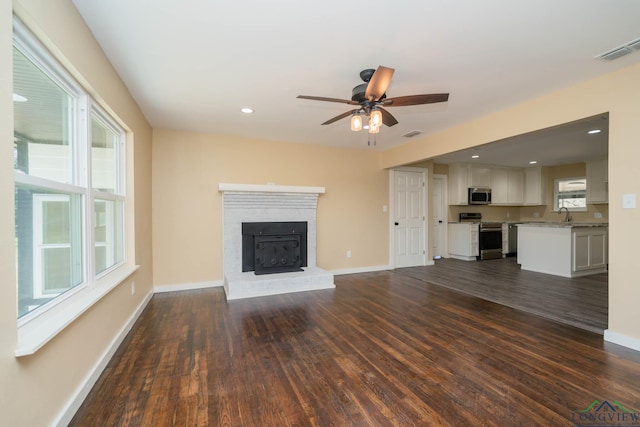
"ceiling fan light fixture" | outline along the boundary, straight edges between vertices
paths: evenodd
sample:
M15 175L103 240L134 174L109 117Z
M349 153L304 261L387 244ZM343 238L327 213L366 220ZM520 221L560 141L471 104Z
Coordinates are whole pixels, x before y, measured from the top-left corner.
M371 112L370 117L370 126L376 127L379 128L382 124L382 114L380 110L376 109L375 109Z
M351 118L351 130L354 131L358 131L362 130L363 126L363 121L361 115L354 113Z
M368 132L373 134L378 133L379 133L380 127L381 126L377 126L371 123L371 121L370 120L369 128Z

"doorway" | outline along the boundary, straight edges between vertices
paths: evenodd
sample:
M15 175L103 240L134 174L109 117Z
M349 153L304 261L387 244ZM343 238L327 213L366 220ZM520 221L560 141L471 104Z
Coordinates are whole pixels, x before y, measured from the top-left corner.
M420 168L403 168L390 171L391 226L390 237L390 263L395 268L425 265L426 257L426 244L428 240L426 234L425 219L426 169Z
M447 175L433 175L432 219L433 239L432 255L433 259L437 259L446 257L448 252L447 239L447 225L448 221L447 204L448 200L447 195Z

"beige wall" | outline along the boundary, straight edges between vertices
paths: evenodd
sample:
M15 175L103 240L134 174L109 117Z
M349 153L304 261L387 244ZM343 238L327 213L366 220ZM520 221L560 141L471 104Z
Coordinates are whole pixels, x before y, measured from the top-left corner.
M0 151L0 241L5 242L0 248L0 426L49 426L61 412L106 351L116 336L152 288L151 205L151 130L149 125L69 0L0 0L0 131L3 142ZM18 358L12 356L16 345L16 298L14 245L8 243L14 241L13 180L13 146L6 142L12 140L12 6L20 17L82 84L133 132L129 137L127 154L129 163L135 165L135 174L128 177L128 195L136 199L129 207L127 228L135 240L135 261L141 267L131 278L111 292L34 355ZM131 297L128 284L134 279L136 284L137 293Z
M640 194L640 170L637 166L637 160L640 156L640 144L637 139L640 134L640 84L640 63L532 100L502 111L483 117L383 152L383 165L388 168L416 162L449 152L467 148L564 123L604 112L609 112L609 208L610 266L609 281L609 331L636 341L640 340L640 310L636 309L640 296L635 260L637 237L640 233L640 209L622 209L622 194Z
M154 278L156 286L196 283L222 280L222 197L218 190L218 183L265 184L319 186L326 187L326 193L319 197L317 216L317 263L319 267L331 270L388 265L388 213L383 213L382 207L389 203L388 172L380 167L379 154L373 151L252 140L216 135L164 130L153 130L153 208ZM352 250L352 258L346 258L346 250Z

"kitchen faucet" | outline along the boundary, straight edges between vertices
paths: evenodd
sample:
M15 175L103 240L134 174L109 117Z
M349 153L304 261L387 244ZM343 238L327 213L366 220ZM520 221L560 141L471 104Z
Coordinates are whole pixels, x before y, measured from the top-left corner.
M565 222L571 222L572 218L570 215L570 212L568 208L566 207L561 207L558 211L559 215L561 213L563 209L566 210Z

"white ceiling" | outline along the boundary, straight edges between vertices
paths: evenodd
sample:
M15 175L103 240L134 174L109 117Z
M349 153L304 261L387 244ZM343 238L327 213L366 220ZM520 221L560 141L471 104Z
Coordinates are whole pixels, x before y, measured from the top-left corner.
M361 83L359 71L384 65L396 70L387 93L389 97L428 93L450 92L449 103L389 108L400 124L380 129L375 149L385 149L410 141L401 135L414 130L432 133L639 61L638 51L611 62L598 61L593 57L640 37L640 1L632 0L471 0L369 1L364 3L333 0L313 3L293 0L272 1L142 0L72 0L153 127L286 141L366 148L368 133L350 131L348 118L323 127L319 124L353 107L344 104L295 99L300 94L350 99L352 88ZM256 109L252 116L239 113L244 105Z

